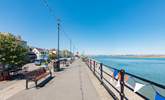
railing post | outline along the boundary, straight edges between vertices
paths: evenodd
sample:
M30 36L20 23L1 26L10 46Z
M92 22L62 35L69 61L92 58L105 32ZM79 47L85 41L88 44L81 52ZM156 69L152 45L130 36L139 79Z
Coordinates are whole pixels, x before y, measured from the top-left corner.
M92 60L90 58L90 69L92 69Z
M121 93L120 94L121 100L124 100L124 76L125 72L122 68L120 71L121 78L120 83L121 92L120 90Z
M95 63L97 62L93 61L94 71L94 75L95 73Z
M87 64L89 68L89 59L87 59Z
M103 84L103 67L101 62L100 64L100 74L101 84Z

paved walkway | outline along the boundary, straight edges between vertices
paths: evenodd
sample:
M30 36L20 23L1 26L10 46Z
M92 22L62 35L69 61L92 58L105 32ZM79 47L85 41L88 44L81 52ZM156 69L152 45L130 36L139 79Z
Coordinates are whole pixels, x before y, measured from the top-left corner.
M13 80L11 81L4 81L0 82L0 91L1 91L7 87L17 82L18 81Z
M37 89L32 86L31 87L31 88L27 90L23 90L19 92L7 100L101 100L99 95L89 77L88 74L86 67L80 60L76 60L70 67L66 68L62 71L57 73L54 74L56 74L54 78L48 82L45 86L38 89Z

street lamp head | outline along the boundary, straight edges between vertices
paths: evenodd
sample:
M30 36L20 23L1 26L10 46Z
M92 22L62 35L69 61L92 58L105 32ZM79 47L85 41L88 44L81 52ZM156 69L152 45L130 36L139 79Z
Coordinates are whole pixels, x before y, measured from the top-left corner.
M60 23L61 21L59 17L57 20L57 23Z

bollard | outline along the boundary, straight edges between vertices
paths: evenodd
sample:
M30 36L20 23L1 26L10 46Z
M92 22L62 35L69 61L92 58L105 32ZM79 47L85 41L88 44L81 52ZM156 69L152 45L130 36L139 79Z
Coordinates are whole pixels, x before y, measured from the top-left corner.
M103 84L103 67L101 62L100 64L100 74L101 84Z
M120 83L120 91L121 93L120 94L121 100L124 100L124 95L125 97L124 92L124 76L125 72L122 68L120 71L121 78Z

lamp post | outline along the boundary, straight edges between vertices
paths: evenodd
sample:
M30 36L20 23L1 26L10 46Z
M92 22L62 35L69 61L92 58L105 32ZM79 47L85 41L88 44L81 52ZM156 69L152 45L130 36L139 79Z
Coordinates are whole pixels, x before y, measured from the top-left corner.
M57 58L57 71L60 71L60 19L58 19L57 22L58 34L58 45L57 50L58 48L57 55L58 53Z
M72 41L70 39L70 56L72 59L72 50L71 52L72 45Z

